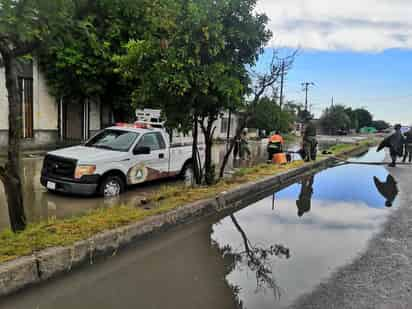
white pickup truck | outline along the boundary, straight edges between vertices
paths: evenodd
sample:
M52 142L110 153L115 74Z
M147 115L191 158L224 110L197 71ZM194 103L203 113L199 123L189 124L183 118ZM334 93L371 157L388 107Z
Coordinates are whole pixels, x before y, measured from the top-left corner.
M41 182L48 190L83 195L89 195L98 194L105 197L111 197L116 196L125 191L127 186L157 179L179 175L188 179L193 178L192 159L192 146L175 146L169 144L169 136L163 129L140 128L125 126L116 126L103 130L83 145L58 150L47 153L43 165L41 176ZM200 149L202 158L203 149Z

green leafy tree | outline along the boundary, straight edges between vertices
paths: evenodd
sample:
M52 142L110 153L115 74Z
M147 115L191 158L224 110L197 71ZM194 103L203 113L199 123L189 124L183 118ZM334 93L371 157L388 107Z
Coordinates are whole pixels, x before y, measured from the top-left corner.
M123 47L131 39L143 39L147 34L154 35L160 35L158 29L168 25L164 25L167 18L160 17L163 11L161 1L133 0L100 0L90 1L74 0L74 17L67 22L65 31L54 36L52 41L43 49L40 57L42 69L45 73L50 87L56 97L64 97L66 102L81 101L90 97L97 98L102 103L112 107L116 121L126 121L133 119L134 113L131 103L131 93L135 86L133 81L127 83L115 69L114 56L123 53Z
M0 178L4 185L9 211L10 220L13 231L18 231L24 229L26 224L22 194L22 185L20 175L20 140L22 132L22 110L20 102L20 90L18 80L18 71L19 63L23 57L32 55L42 44L46 44L54 32L62 31L65 21L69 19L69 14L71 7L70 2L62 0L0 0L0 58L5 70L6 87L8 92L9 124L8 159L6 165L0 168Z
M377 129L378 131L383 130L384 130L390 127L390 124L387 122L383 120L377 120L372 122L371 126Z
M353 109L349 107L347 107L346 109L345 107L345 112L348 116L350 119L350 124L349 128L357 131L361 128L359 126L359 122L357 116L357 115Z
M282 110L279 105L272 99L268 97L264 97L260 99L255 108L255 113L248 126L250 127L262 129L266 130L267 133L278 130L282 132L289 132L291 129L293 124L296 119L296 115L293 110L289 110L287 103Z
M298 111L298 115L297 116L300 122L305 123L306 123L313 119L314 118L313 114L311 114L308 110L302 109Z
M358 129L365 127L368 127L372 125L373 117L371 113L367 110L363 108L359 108L354 110L354 114L356 118L358 121Z
M162 108L170 127L178 127L193 128L193 156L197 158L197 129L199 125L205 138L206 148L205 168L206 174L205 181L209 184L213 182L214 174L211 153L215 128L214 123L223 110L236 110L242 105L244 96L249 91L250 79L245 66L255 64L263 46L270 37L270 32L266 30L267 17L254 12L256 0L211 1L207 0L188 0L180 2L168 2L169 8L176 14L160 37L153 35L149 35L143 39L131 41L127 46L127 56L118 57L119 69L127 79L137 80L138 87L134 92L134 100L137 106L156 106ZM198 160L194 160L197 182L200 183Z
M350 128L351 124L351 120L346 111L345 107L341 105L335 105L325 109L320 119L320 122L325 131L326 131L330 134L336 134L338 130L342 129L346 130Z

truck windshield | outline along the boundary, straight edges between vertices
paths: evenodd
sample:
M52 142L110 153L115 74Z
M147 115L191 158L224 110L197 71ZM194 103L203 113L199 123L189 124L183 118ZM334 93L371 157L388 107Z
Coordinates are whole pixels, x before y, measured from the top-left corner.
M106 149L116 151L120 151L127 152L132 146L136 140L139 136L139 133L127 131L119 130L105 130L94 137L88 142L86 144L87 147L92 147Z

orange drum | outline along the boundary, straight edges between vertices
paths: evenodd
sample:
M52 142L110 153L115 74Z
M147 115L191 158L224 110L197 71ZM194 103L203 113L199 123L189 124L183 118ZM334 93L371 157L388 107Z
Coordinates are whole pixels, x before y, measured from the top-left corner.
M274 154L272 159L272 163L277 164L286 164L287 162L287 157L285 153L277 153L279 154Z

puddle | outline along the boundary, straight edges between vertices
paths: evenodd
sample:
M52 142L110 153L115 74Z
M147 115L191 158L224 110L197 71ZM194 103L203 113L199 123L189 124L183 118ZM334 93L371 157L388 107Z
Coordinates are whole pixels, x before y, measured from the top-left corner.
M346 165L327 170L311 177L306 177L300 182L270 196L220 221L213 226L212 240L226 257L232 259L232 269L226 277L228 284L239 291L237 296L246 308L279 308L289 304L300 295L311 290L337 268L350 262L365 249L369 239L377 232L391 210L386 206L388 197L382 196L375 184L375 178L385 184L388 174L384 168L372 166ZM289 249L290 257L278 256L270 251L276 245ZM372 158L382 160L384 155L377 156L372 151L358 160L368 163Z
M368 241L380 228L392 209L385 206L386 198L381 195L375 185L374 177L385 182L389 174L381 166L342 166L319 173L223 218L210 218L188 225L179 227L138 244L133 248L122 252L115 258L69 274L65 277L13 296L0 303L0 308L16 309L31 308L53 309L88 308L110 309L115 308L194 308L200 309L221 308L280 308L288 305L299 296L312 289L339 267L349 263L366 248ZM361 159L368 162L370 153Z

